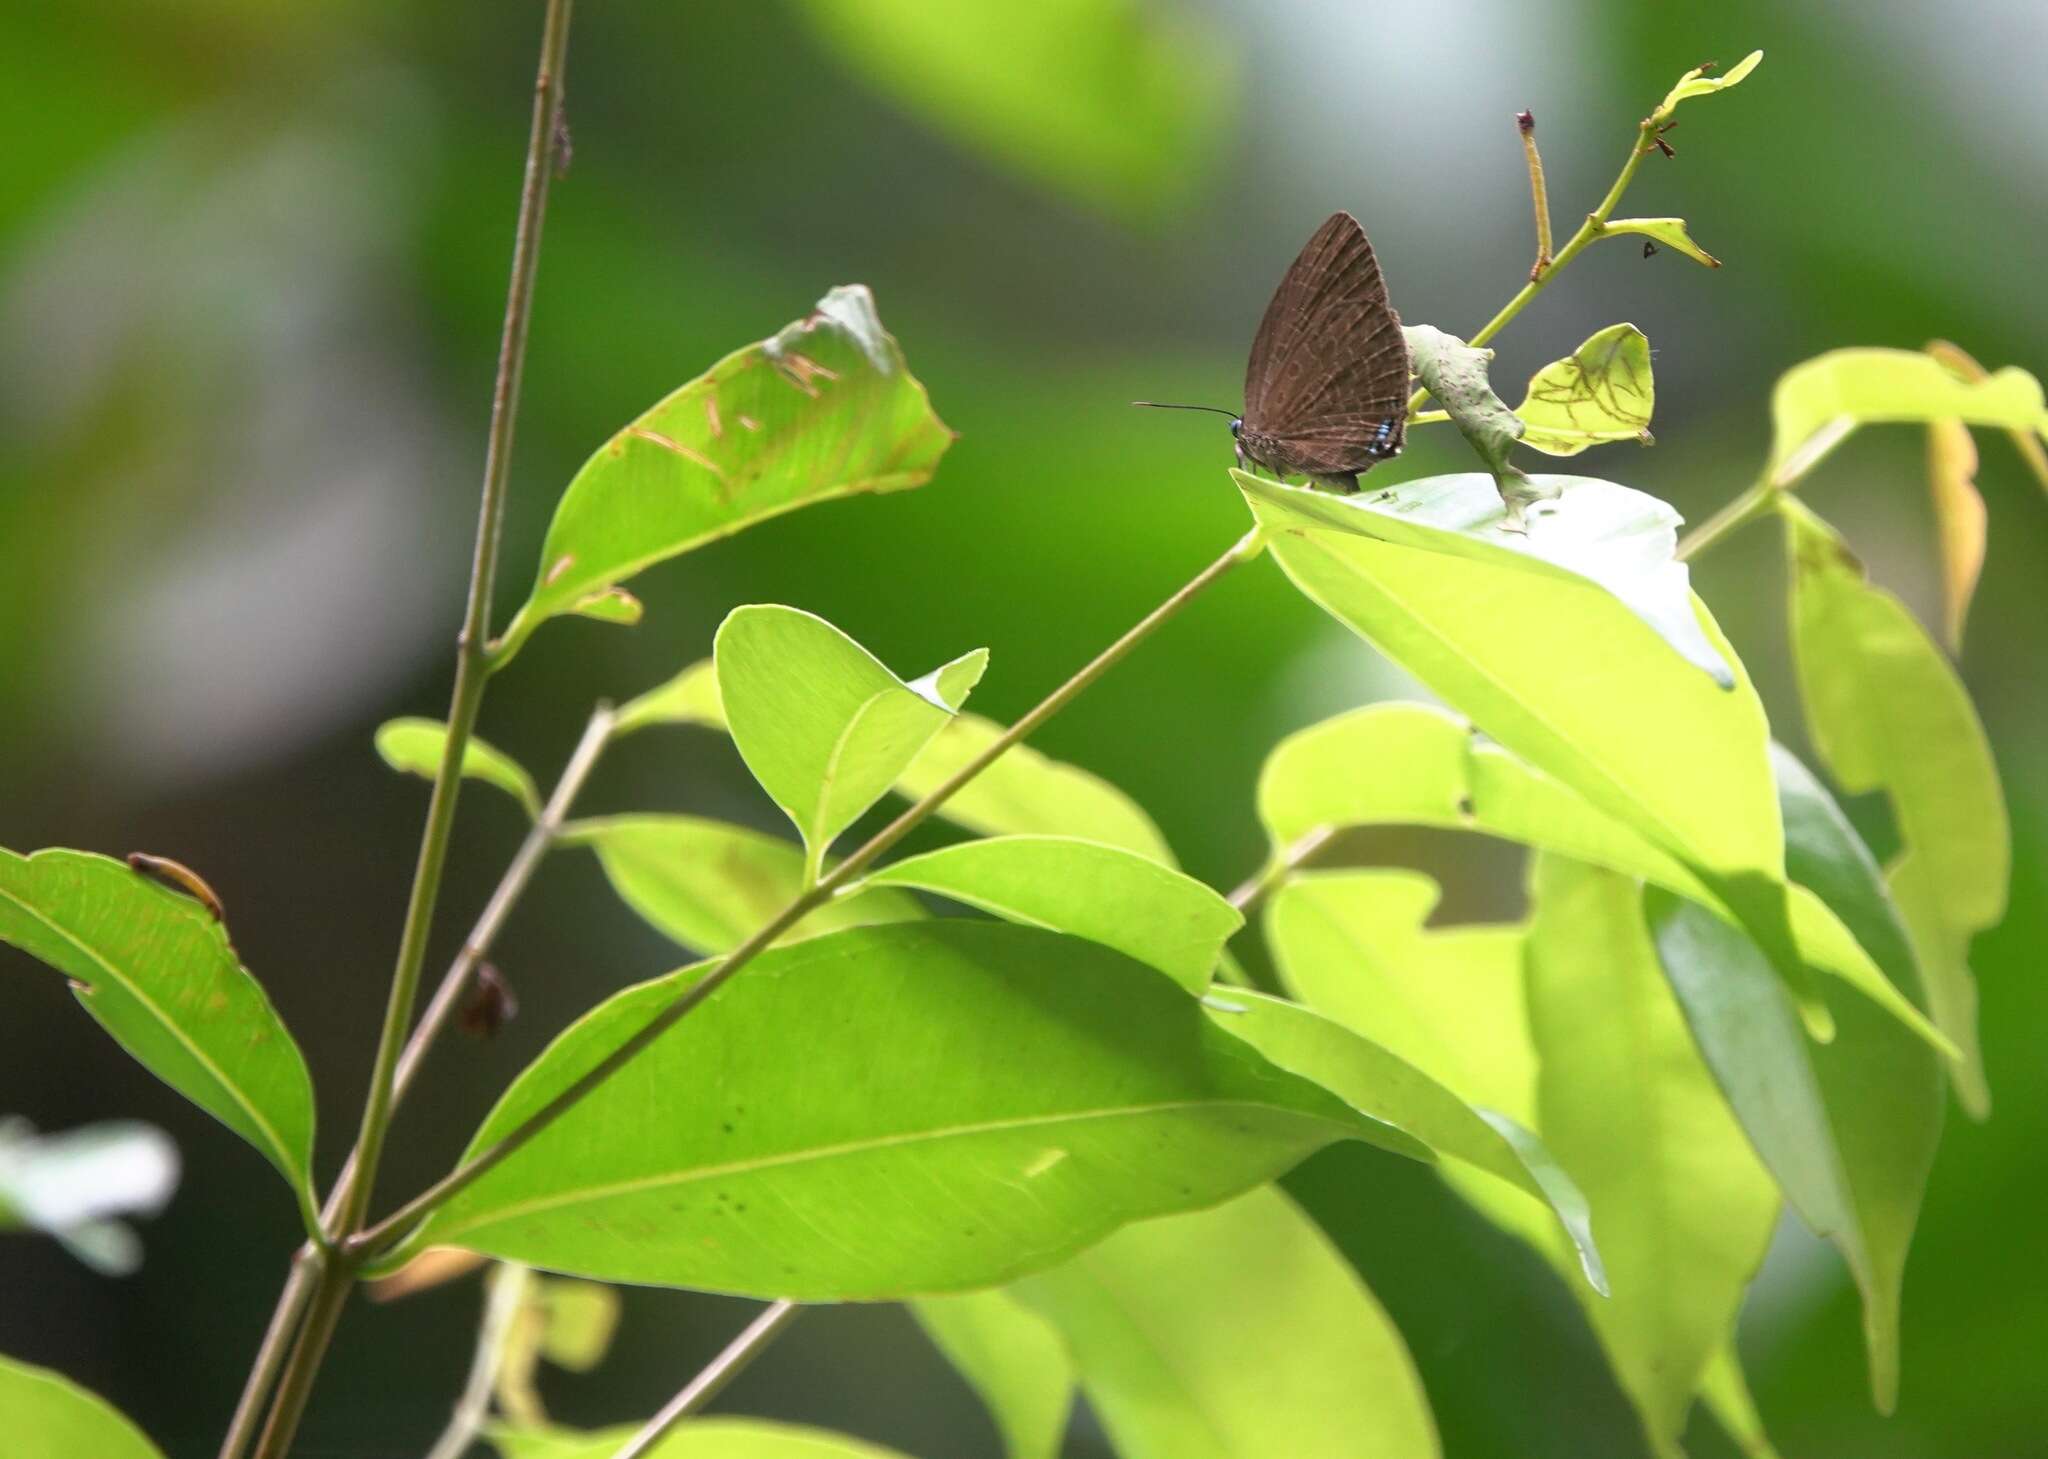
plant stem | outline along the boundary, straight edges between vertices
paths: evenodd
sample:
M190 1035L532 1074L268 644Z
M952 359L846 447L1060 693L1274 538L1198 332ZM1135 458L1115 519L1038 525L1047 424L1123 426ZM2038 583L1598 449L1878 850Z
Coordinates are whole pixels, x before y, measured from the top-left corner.
M508 1342L531 1284L531 1269L513 1262L497 1265L485 1280L486 1301L471 1369L448 1425L428 1453L425 1459L461 1459L489 1416L491 1399Z
M221 1459L238 1459L258 1431L269 1396L313 1292L313 1265L323 1257L309 1242L295 1254L286 1282L252 1366L220 1450Z
M476 539L443 755L438 767L356 1148L324 1212L325 1236L332 1243L361 1223L371 1194L395 1099L401 1049L412 1015L460 791L462 762L480 707L489 672L486 653L492 592L501 541L510 462L547 197L553 173L551 147L562 113L562 81L573 0L548 0L491 416ZM287 1449L355 1274L346 1260L323 1259L310 1296L300 1297L302 1267L296 1264L271 1326L287 1326L291 1308L304 1304L303 1326L277 1381L277 1398L257 1449L258 1459L277 1459ZM261 1371L274 1346L267 1335L243 1398L242 1409L260 1407ZM234 1459L241 1445L232 1427L223 1459Z
M788 1301L773 1302L656 1415L615 1454L611 1459L645 1459L677 1423L703 1406L744 1369L775 1336L804 1309Z
M1474 347L1484 345L1517 316L1581 251L1605 233L1605 224L1628 187L1643 159L1653 150L1659 114L1654 113L1639 123L1638 134L1628 157L1607 194L1560 249L1547 268L1536 274L1489 320L1466 341ZM1417 389L1410 398L1409 409L1413 413L1427 397L1427 390Z
M1537 255L1529 274L1530 281L1539 280L1552 263L1552 231L1545 176L1535 137L1535 123L1532 113L1523 110L1516 118L1529 173L1537 243Z
M1335 836L1335 828L1325 826L1309 831L1268 862L1267 866L1233 890L1226 899L1241 913L1251 913Z
M1004 752L1040 727L1232 568L1263 550L1261 533L1255 528L1127 631L945 781L907 809L785 907L647 1023L500 1140L348 1243L346 1250L354 1261L373 1259L397 1243L417 1221L510 1156L705 1001L792 926L858 876Z
M1705 522L1684 536L1678 543L1675 555L1679 561L1688 560L1702 553L1744 525L1774 510L1779 488L1773 486L1768 477L1762 477L1726 504Z

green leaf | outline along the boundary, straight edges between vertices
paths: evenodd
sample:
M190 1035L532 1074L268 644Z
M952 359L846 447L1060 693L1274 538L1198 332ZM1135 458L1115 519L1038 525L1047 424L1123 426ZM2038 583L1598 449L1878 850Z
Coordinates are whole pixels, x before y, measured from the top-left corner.
M1205 1000L1221 1026L1249 1043L1278 1066L1314 1081L1402 1139L1389 1140L1383 1132L1363 1135L1367 1141L1412 1158L1419 1144L1425 1160L1439 1155L1462 1161L1548 1206L1579 1255L1587 1280L1604 1291L1600 1256L1592 1238L1582 1195L1533 1134L1502 1113L1474 1107L1412 1064L1339 1023L1302 1005L1250 991L1234 989ZM1291 981L1326 945L1295 940L1289 923L1275 923L1274 951Z
M1128 1227L1069 1263L1021 1282L1018 1292L1058 1327L1073 1352L1084 1391L1122 1459L1351 1459L1363 1455L1424 1459L1441 1453L1425 1391L1398 1330L1353 1269L1310 1218L1280 1192L1268 1186L1212 1209Z
M1121 790L1096 775L1015 744L946 801L936 815L983 835L1040 834L1075 837L1129 850L1170 867L1178 864L1163 836L1146 812ZM1007 731L1003 726L972 714L960 714L947 723L896 781L896 792L915 801L935 789Z
M977 650L939 669L915 686L904 683L850 637L814 615L773 604L734 609L716 633L715 658L722 704L736 747L759 783L794 822L808 850L808 876L814 880L831 841L881 797L959 707L986 665L986 650Z
M916 1300L907 1307L933 1342L982 1398L1003 1438L1006 1459L1058 1459L1072 1401L1075 1373L1057 1330L1005 1288Z
M1243 924L1243 917L1226 900L1200 882L1136 853L1068 837L1012 836L966 842L900 861L869 876L864 884L917 887L1010 920L1080 936L1114 948L1165 973L1193 993L1204 991L1225 943Z
M1151 818L1123 792L1095 775L1016 744L948 799L934 814L982 835L1039 834L1070 836L1128 849L1171 867L1178 863ZM661 723L727 728L712 661L705 659L622 709L619 732ZM911 800L920 799L978 756L1005 732L1005 727L977 715L957 713L897 778L893 791Z
M1537 502L1554 500L1560 493L1558 484L1547 478L1531 478L1508 460L1510 449L1525 434L1524 422L1493 392L1488 374L1493 351L1473 346L1433 326L1406 326L1403 331L1416 375L1424 389L1439 402L1489 470L1503 508L1500 530L1517 535L1527 531L1527 509Z
M1704 1064L1661 972L1643 920L1640 887L1632 880L1553 856L1538 856L1532 870L1533 921L1527 943L1529 1017L1540 1065L1538 1125L1555 1156L1573 1171L1592 1206L1611 1283L1612 1297L1603 1300L1572 1284L1655 1453L1677 1456L1689 1409L1716 1353L1730 1340L1746 1287L1763 1261L1779 1211L1777 1192Z
M617 1290L604 1284L556 1278L537 1278L534 1297L545 1320L538 1351L554 1365L576 1372L591 1371L601 1362L611 1345L619 1320L620 1302Z
M804 854L791 842L744 827L689 816L647 814L588 819L569 824L561 833L562 844L587 846L595 852L617 895L652 926L682 946L710 955L728 952L752 935L804 891ZM920 918L924 914L915 899L901 892L879 889L827 902L800 921L781 940L791 942L845 928Z
M1701 248L1691 237L1683 218L1668 217L1664 218L1636 218L1611 220L1604 225L1601 231L1606 234L1639 234L1668 247L1710 268L1720 268L1721 261Z
M1468 724L1432 706L1385 704L1347 713L1286 738L1270 755L1260 779L1259 812L1274 842L1276 861L1306 836L1351 826L1410 824L1479 831L1564 855L1662 886L1744 926L1748 920L1723 893L1679 860L1502 748L1475 735ZM1794 884L1785 886L1790 954L1802 966L1840 979L1947 1054L1954 1048L1889 980L1836 914L1810 889ZM1402 765L1399 776L1368 773L1365 766Z
M103 856L68 850L44 850L27 857L0 850L0 938L68 975L80 1004L140 1063L247 1140L286 1177L309 1223L314 1217L308 1172L314 1121L312 1086L304 1059L258 982L241 966L223 926L202 905Z
M1834 531L1793 498L1781 498L1793 575L1792 634L1800 688L1812 740L1825 767L1850 794L1885 791L1912 870L1906 897L1914 941L1927 949L1927 994L1934 1021L1967 1055L1957 1088L1966 1109L1981 1119L1990 1109L1978 1042L1975 983L1961 957L1940 949L1966 949L1970 936L1996 924L2004 914L2011 864L2010 829L1997 771L1983 728L1955 671L1927 633L1896 598L1872 584Z
M387 722L376 731L375 742L378 753L392 769L433 780L437 777L446 741L445 723L423 718L399 718ZM542 807L539 792L531 775L507 755L473 734L465 746L461 774L497 787L518 801L531 820L539 817Z
M622 735L656 724L707 726L723 731L727 725L718 686L715 662L705 658L687 667L678 675L626 704L618 713L614 733Z
M9 1459L162 1459L161 1451L134 1424L104 1400L57 1373L0 1356L0 1413L6 1420Z
M1127 0L1042 0L1029 7L966 6L949 9L940 25L922 0L812 0L800 8L848 62L925 121L1044 186L1125 219L1145 222L1188 200L1226 138L1235 90L1231 48L1209 16Z
M129 1214L154 1215L168 1201L179 1180L178 1149L160 1128L136 1121L106 1121L59 1133L38 1135L25 1120L0 1118L0 1229L34 1229L54 1238L79 1260L105 1276L127 1275L138 1268L142 1259L141 1241L130 1227L113 1218Z
M676 1427L648 1454L648 1459L905 1459L899 1452L825 1430L747 1418L688 1419ZM485 1435L503 1459L614 1459L622 1447L638 1433L639 1426L629 1424L601 1430L490 1428Z
M1650 443L1649 426L1655 402L1650 350L1646 336L1631 323L1609 326L1588 338L1571 356L1547 364L1531 378L1525 399L1517 412L1526 427L1522 443L1553 456L1572 456L1596 444L1623 441Z
M1730 1341L1711 1363L1700 1391L1700 1398L1745 1459L1780 1459L1767 1434L1760 1414L1749 1391L1734 1344Z
M1826 353L1795 366L1779 378L1772 397L1773 441L1768 470L1772 483L1786 487L1800 478L1861 424L1920 422L1948 419L2021 431L2039 431L2048 425L2041 384L2021 368L2007 367L1977 381L1962 380L1941 362L1922 352L1871 348L1849 348Z
M1384 1138L1376 1126L1310 1083L1277 1069L1204 1017L1201 1004L1145 966L1081 939L995 922L934 921L850 930L772 951L426 1221L409 1245L450 1244L599 1279L817 1300L890 1299L992 1285L1060 1260L1128 1221L1212 1203L1272 1177L1336 1138ZM652 1019L702 974L700 967L616 995L569 1029L509 1090L470 1145L470 1156L488 1147Z
M1686 72L1667 94L1653 115L1653 120L1661 121L1667 118L1680 102L1695 97L1709 95L1734 86L1750 74L1761 61L1764 52L1757 50L1750 53L1719 77L1709 75L1712 66L1696 67Z
M535 587L492 651L493 667L503 667L540 623L553 616L584 611L594 596L659 562L796 507L844 495L916 487L928 480L954 436L934 415L923 387L909 372L895 339L882 328L867 288L856 285L834 288L810 314L770 339L738 350L652 408L600 448L570 482L546 536Z
M1873 1399L1884 1413L1895 1405L1898 1379L1898 1301L1906 1249L1919 1205L1940 1112L1939 1076L1925 1050L1868 1005L1848 996L1838 1001L1839 1035L1829 1047L1811 1047L1755 944L1728 924L1653 887L1646 904L1660 958L1704 1058L1778 1186L1812 1230L1838 1246L1862 1295Z
M644 605L634 596L622 588L614 586L602 589L576 602L569 611L579 616L624 626L636 626L644 614Z

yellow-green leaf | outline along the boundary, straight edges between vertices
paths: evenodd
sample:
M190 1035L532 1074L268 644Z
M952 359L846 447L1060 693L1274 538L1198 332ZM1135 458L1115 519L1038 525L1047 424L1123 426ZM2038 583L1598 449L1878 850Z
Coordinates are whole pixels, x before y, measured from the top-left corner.
M2036 432L2048 421L2041 384L2021 368L2007 367L1976 381L1961 380L1941 362L1922 352L1872 348L1849 348L1826 353L1797 365L1780 377L1772 397L1773 439L1769 468L1771 482L1786 487L1800 478L1861 424L1920 423L1943 419Z
M1673 217L1660 218L1635 218L1611 220L1603 226L1602 233L1639 234L1670 248L1710 268L1720 268L1721 261L1699 246L1692 238L1684 219Z
M409 717L388 721L377 730L374 743L379 754L392 769L433 780L437 777L446 741L446 724L435 720ZM461 773L498 788L514 798L533 820L541 814L541 798L532 776L511 757L473 734L465 746Z
M1679 103L1690 98L1712 94L1735 86L1750 74L1762 60L1763 52L1756 49L1719 76L1712 75L1708 66L1697 67L1687 71L1667 94L1654 113L1654 119L1661 121L1667 118Z
M8 1459L162 1459L162 1453L138 1427L107 1402L59 1373L0 1357L0 1421L4 1421Z
M855 493L899 490L926 482L954 437L931 409L924 387L910 373L895 339L883 329L867 288L858 285L835 288L810 313L769 339L737 351L659 403L600 447L569 484L547 533L533 591L492 651L493 666L503 666L543 620L580 611L594 596L659 562L801 505Z
M933 1342L982 1399L1004 1440L1006 1459L1058 1459L1076 1383L1072 1364L1059 1334L1046 1319L1019 1300L1008 1288L916 1299L907 1308Z
M1987 513L1974 479L1980 462L1970 430L1960 421L1949 419L1928 422L1927 433L1928 482L1936 527L1943 594L1943 630L1950 651L1960 652L1969 608L1978 583L1986 551Z
M1625 441L1650 442L1649 427L1655 403L1650 351L1646 336L1632 324L1620 323L1596 332L1568 357L1547 364L1531 378L1525 399L1517 411L1526 428L1522 443L1552 456L1570 456L1602 443Z

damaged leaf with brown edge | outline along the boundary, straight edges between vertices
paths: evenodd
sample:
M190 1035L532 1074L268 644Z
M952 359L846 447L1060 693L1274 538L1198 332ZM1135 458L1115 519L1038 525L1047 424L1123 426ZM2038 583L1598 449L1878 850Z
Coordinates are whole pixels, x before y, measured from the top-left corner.
M1654 391L1649 344L1645 335L1631 323L1619 323L1596 332L1569 356L1546 365L1531 378L1524 401L1517 411L1525 427L1522 443L1552 456L1572 456L1598 444L1625 441L1653 444L1649 429L1654 406Z
M896 340L884 330L865 285L833 288L811 313L770 338L736 351L625 427L595 453L571 481L546 535L534 590L490 651L494 670L510 660L542 621L563 614L590 614L601 594L647 567L801 505L847 495L905 489L926 483L955 436L933 412L924 386L910 373ZM599 616L620 616L608 604Z

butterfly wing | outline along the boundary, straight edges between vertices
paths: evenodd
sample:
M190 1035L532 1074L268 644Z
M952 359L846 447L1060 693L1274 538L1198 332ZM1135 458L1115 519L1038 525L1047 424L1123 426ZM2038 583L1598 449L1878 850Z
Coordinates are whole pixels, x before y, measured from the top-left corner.
M1404 436L1410 365L1397 314L1390 304L1377 260L1361 226L1350 214L1339 211L1319 228L1283 277L1256 334L1246 369L1244 431L1251 454L1271 466L1321 475L1357 472L1399 451Z

